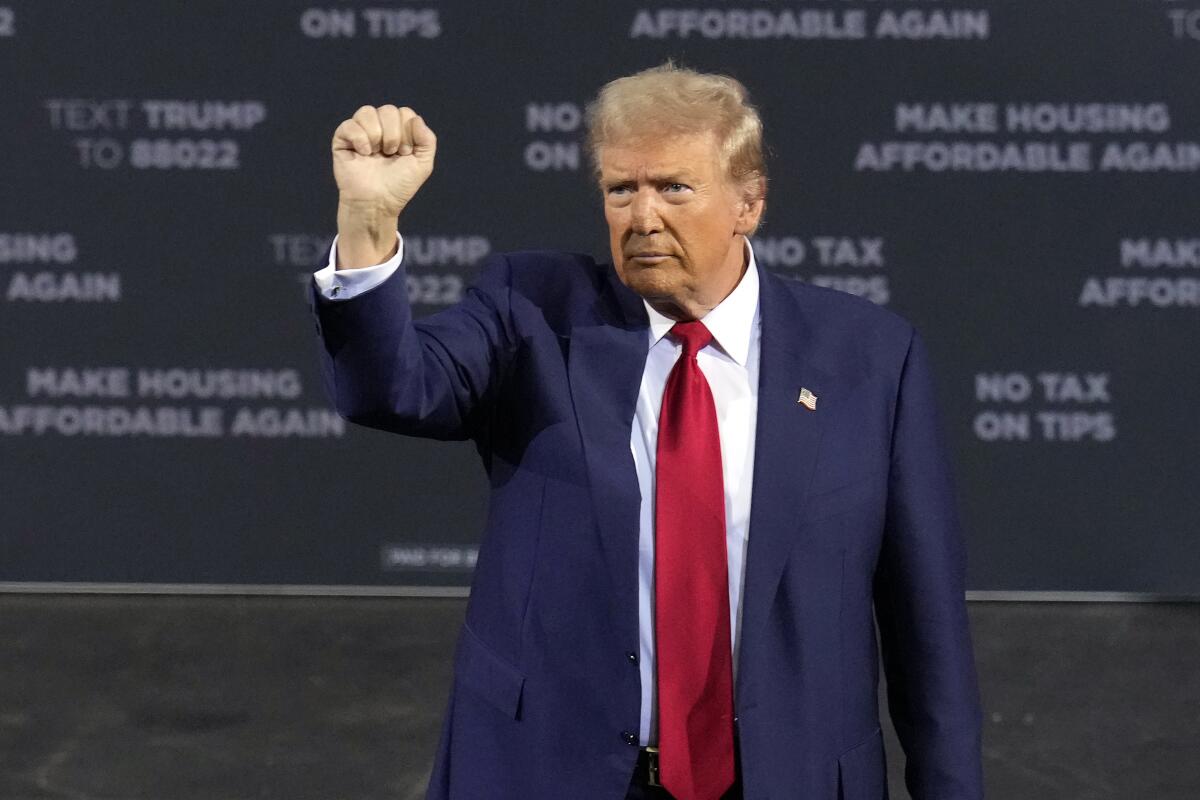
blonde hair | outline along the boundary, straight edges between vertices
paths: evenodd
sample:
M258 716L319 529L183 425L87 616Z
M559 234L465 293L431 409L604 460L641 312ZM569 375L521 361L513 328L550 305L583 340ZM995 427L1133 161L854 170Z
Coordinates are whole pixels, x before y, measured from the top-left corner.
M746 199L751 202L764 199L767 179L762 132L763 127L757 109L749 103L747 90L739 81L727 75L704 73L681 67L669 60L663 64L607 83L586 109L587 147L595 172L599 173L599 152L607 144L655 135L715 132L723 164L732 182L741 186Z

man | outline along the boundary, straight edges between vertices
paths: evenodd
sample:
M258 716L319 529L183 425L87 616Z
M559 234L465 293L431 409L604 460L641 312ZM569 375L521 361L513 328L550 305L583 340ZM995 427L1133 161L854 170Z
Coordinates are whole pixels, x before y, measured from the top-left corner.
M410 317L397 221L433 168L437 138L410 108L364 106L338 127L331 144L339 197L338 234L313 292L327 388L341 414L359 423L406 434L476 441L490 479L490 504L428 798L478 798L876 800L887 797L883 743L878 715L875 614L888 678L890 712L907 756L906 783L915 800L982 798L979 701L964 600L965 557L938 424L927 352L909 323L863 299L760 272L748 239L763 215L766 187L759 119L739 82L667 65L608 83L588 111L589 138L610 234L611 266L577 254L530 252L492 256L461 303L417 323Z

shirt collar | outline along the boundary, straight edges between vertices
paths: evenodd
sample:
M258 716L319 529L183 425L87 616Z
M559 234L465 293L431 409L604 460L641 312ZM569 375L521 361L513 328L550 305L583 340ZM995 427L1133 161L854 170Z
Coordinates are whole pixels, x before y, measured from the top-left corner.
M713 336L716 344L740 365L745 366L748 360L754 326L758 319L759 305L759 278L757 265L750 239L744 238L748 260L748 266L743 276L730 294L702 318L703 323ZM675 321L656 311L643 298L643 303L647 311L651 336L651 347L658 343L670 330Z

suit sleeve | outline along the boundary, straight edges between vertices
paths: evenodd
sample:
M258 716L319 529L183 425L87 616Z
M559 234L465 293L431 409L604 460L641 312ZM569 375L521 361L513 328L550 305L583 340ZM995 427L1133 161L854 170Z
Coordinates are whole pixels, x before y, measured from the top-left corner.
M485 260L478 281L468 289L459 303L420 321L413 321L403 264L378 285L347 300L330 300L312 284L309 295L320 341L320 357L325 390L340 415L355 423L395 432L438 439L466 439L476 435L482 407L500 382L512 349L510 302L510 266L505 256L497 254Z
M883 542L875 579L875 604L888 687L888 708L907 759L904 781L913 800L976 800L983 797L981 754L981 708L965 599L966 558L952 478L941 431L928 355L920 336L913 330L900 379L893 426L887 514Z

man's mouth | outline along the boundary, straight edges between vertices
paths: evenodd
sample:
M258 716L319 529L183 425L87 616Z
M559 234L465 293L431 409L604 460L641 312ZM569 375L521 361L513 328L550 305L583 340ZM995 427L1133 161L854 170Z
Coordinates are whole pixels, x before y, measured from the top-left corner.
M631 254L630 259L640 264L655 264L660 263L672 257L672 254L656 251L647 251Z

